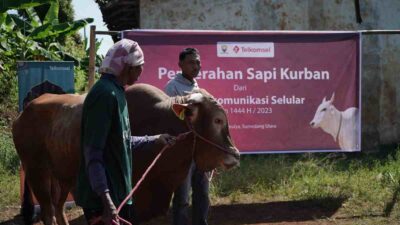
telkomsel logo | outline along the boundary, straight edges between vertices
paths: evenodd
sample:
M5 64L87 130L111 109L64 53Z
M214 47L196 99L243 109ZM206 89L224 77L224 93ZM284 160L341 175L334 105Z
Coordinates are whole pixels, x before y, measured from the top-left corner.
M240 48L237 46L236 45L233 49L234 52L237 53L239 52Z
M236 57L241 58L239 57L248 58L274 58L274 43L270 42L217 42L217 57Z

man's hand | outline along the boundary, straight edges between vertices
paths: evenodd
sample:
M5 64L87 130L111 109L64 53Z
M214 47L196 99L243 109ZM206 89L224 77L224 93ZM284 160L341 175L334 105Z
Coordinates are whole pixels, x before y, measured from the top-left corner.
M116 225L120 223L119 222L117 218L117 210L110 196L109 192L104 192L101 197L103 205L103 212L102 219L105 225L106 224L112 224Z
M175 144L176 142L176 137L172 136L168 134L160 134L156 140L156 143L159 144L171 146Z

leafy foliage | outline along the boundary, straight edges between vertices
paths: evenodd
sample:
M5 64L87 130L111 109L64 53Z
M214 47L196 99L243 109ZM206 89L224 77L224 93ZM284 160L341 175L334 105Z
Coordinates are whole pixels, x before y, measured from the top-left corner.
M57 17L61 23L68 22L73 22L74 20L74 10L72 6L72 0L59 0L59 4L60 6L59 11ZM50 5L49 4L45 4L34 8L38 15L42 20L44 19L49 9Z
M79 62L87 56L83 54L79 57L69 52L64 44L68 37L75 35L77 31L93 21L92 17L75 21L59 22L59 0L19 0L17 1L4 1L0 6L0 64L4 68L0 70L0 104L11 99L16 99L16 60L49 60L56 61L60 60L73 61L80 71ZM48 10L42 20L37 12L33 7L44 4L49 5ZM24 16L6 12L10 9L18 9L24 11ZM72 45L82 49L83 46Z
M20 161L15 151L11 135L11 132L8 132L0 130L0 166L0 170L3 169L10 172L11 173L15 173L18 171L20 163L19 161Z
M26 14L26 18L13 14L8 14L4 12L0 14L0 32L0 41L2 49L0 49L0 54L5 51L10 50L14 50L11 45L14 43L20 48L16 58L20 60L41 59L55 60L68 59L73 59L76 63L80 60L75 59L69 54L63 51L64 50L62 46L56 39L60 37L65 37L75 33L89 23L93 22L92 18L83 19L78 21L59 23L58 16L59 8L59 4L58 0L36 0L19 0L12 3L14 4L4 4L2 9L24 9ZM45 3L51 3L48 11L43 20L41 20L36 11L31 7Z
M2 3L0 6L0 13L3 13L11 9L25 9L41 5L47 3L53 2L53 0L15 0L11 1L2 1Z

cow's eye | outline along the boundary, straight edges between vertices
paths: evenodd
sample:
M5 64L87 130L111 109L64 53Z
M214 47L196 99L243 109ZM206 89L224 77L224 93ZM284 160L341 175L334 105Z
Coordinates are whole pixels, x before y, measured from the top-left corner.
M320 111L322 112L326 111L326 108L324 108Z
M218 119L216 119L213 121L217 124L222 124L222 120L217 118Z

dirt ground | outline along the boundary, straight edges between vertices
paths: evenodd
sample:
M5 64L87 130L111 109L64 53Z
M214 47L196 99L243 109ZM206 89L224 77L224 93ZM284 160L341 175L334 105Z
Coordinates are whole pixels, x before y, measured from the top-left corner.
M379 223L371 222L366 223L358 221L361 216L345 217L339 215L338 211L341 206L341 202L332 205L328 207L323 207L318 203L310 201L289 201L287 202L275 202L253 203L241 203L225 205L215 205L210 208L209 219L209 224L212 225L276 225L320 225L343 224L399 224L395 222L390 222L381 215L369 215L373 221L380 221ZM0 225L22 225L23 223L18 207L11 207L0 212ZM81 211L78 207L66 211L71 225L77 225L86 224ZM169 214L142 224L149 225L169 225L171 216ZM371 220L367 218L369 222Z

